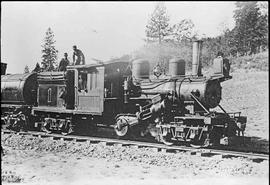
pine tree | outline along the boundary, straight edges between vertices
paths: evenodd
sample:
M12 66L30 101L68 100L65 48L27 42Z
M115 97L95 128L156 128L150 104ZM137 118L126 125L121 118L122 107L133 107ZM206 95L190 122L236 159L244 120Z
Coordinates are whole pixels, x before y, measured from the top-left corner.
M173 33L173 39L178 42L184 39L191 39L196 36L196 34L194 28L195 25L194 24L191 19L185 19L183 20L182 20L178 23L174 25L173 25L172 29Z
M268 18L268 2L266 1L259 1L258 3L257 1L257 6L259 9L260 14L263 16L267 16Z
M35 69L34 68L33 72L40 72L41 70L41 68L38 62L37 61Z
M268 32L268 28L267 17L265 16L261 16L260 10L257 5L255 0L250 2L237 2L236 4L237 8L234 13L234 17L236 22L236 25L234 29L234 35L235 43L237 50L241 55L245 54L253 54L258 52L260 47L264 46L267 44Z
M29 68L27 64L24 69L24 73L29 73L29 71L30 73Z
M54 35L52 30L50 29L52 28L48 28L47 32L46 30L46 35L44 41L45 42L42 46L43 50L42 48L42 67L44 70L45 71L53 71L56 67L56 62L57 58L58 50L57 51L54 45L56 41L54 39Z
M169 17L167 13L167 10L164 4L165 3L158 3L155 8L153 13L151 15L147 25L146 26L146 36L148 41L159 41L159 45L167 36L169 36L171 32L171 29L169 25Z

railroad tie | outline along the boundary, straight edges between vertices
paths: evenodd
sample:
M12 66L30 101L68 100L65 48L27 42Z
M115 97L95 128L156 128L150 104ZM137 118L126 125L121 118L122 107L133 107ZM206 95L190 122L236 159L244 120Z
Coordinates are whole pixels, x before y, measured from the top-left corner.
M161 148L154 147L150 147L150 150L154 152L158 152L161 151Z
M258 158L252 158L252 161L258 163L262 162L263 160L264 162L264 159Z
M103 141L99 143L102 144L100 145L106 146L107 144L108 143Z
M161 152L166 153L176 153L177 150L175 149L163 148L162 147Z
M114 145L118 147L122 147L124 145L121 143L115 143Z
M142 148L146 146L133 144L131 145L130 146L130 147L138 149L138 148Z

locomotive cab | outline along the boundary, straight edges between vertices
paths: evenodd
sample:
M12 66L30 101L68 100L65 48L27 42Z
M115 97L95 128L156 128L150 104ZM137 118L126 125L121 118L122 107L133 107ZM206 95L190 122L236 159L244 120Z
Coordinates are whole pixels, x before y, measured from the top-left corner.
M69 98L70 102L71 107L74 101L74 112L79 113L85 113L95 115L101 115L103 111L104 90L104 83L99 83L104 81L104 66L101 64L95 64L97 65L90 64L92 65L87 65L69 66L67 69L67 74L69 74L68 80L70 85L67 87L71 93L69 96L73 96Z

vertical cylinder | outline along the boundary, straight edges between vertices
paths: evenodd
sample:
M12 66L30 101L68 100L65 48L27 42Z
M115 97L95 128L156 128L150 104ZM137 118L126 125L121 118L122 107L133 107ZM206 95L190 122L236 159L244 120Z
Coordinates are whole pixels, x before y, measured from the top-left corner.
M150 65L148 60L144 59L138 59L134 61L133 62L132 71L132 75L133 75L135 79L149 79L150 71L149 72Z
M201 59L202 44L202 40L195 40L197 41L193 41L193 51L192 68L192 75L196 75L199 76L203 75L201 73L201 61L200 57Z
M169 63L169 75L171 75L171 77L177 77L175 76L185 75L185 61L182 59L176 58L174 58L170 60Z
M5 75L6 73L7 64L6 63L2 63L1 61L1 75Z

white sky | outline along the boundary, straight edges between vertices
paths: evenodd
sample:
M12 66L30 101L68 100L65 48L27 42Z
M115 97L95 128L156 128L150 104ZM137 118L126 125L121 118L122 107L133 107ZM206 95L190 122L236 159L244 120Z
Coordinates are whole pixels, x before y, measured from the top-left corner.
M41 62L41 47L47 28L51 27L55 35L56 47L59 51L58 60L62 59L64 51L68 53L70 61L72 61L72 46L75 45L82 50L86 58L86 63L91 63L91 57L103 60L107 60L112 57L119 57L125 54L129 54L133 51L141 47L144 43L142 39L145 38L145 29L149 16L153 12L156 2L112 2L107 2L1 2L1 61L8 64L7 69L7 73L20 73L24 71L24 67L28 65L32 71L35 66L36 62ZM199 33L208 36L217 36L220 32L219 25L224 21L230 29L234 27L233 12L235 8L234 2L222 2L218 1L214 2L178 2L172 1L170 2L165 2L172 24L178 22L183 19L191 19Z

